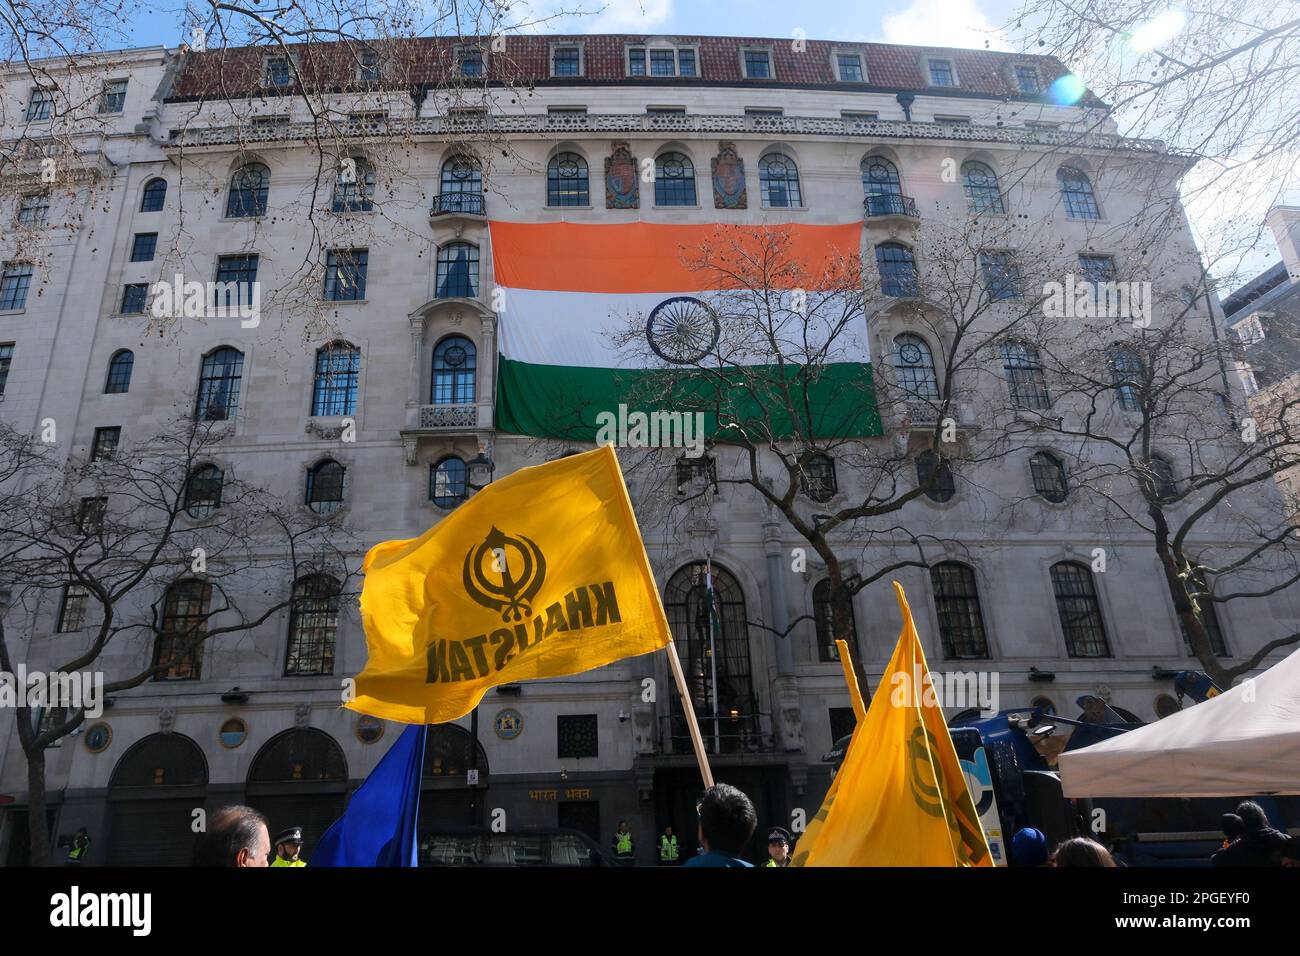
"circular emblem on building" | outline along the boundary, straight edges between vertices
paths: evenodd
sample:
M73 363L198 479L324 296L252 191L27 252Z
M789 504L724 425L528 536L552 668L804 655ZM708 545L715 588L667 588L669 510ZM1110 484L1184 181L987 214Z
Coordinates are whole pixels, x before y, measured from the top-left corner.
M667 299L654 308L647 321L646 334L649 345L658 356L671 364L689 364L697 362L716 348L720 332L720 325L716 313L700 299L688 296L678 296Z
M357 719L355 730L358 740L364 744L372 744L378 742L384 735L384 725L381 720L369 715L362 715Z
M498 737L504 740L511 740L517 738L522 731L523 720L522 716L517 710L508 708L498 712L494 719L494 730Z
M240 718L231 718L222 723L219 732L219 739L222 746L228 749L234 749L242 745L246 741L248 730L246 722Z
M87 729L84 738L84 747L91 753L99 753L105 750L110 745L112 737L111 727L105 723L96 723Z

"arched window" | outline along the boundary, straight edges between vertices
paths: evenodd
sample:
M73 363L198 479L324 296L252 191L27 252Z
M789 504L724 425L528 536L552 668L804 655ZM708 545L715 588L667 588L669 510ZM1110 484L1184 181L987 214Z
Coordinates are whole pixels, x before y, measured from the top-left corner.
M547 175L547 206L586 206L590 204L589 176L588 165L585 159L577 153L565 152L557 155L548 162Z
M122 349L114 353L110 360L104 390L105 394L118 394L128 392L132 375L134 358L133 352L128 349Z
M205 356L202 363L196 407L196 421L223 421L231 419L237 412L242 374L243 353L231 347L222 347Z
M1068 218L1094 220L1099 219L1099 211L1091 182L1087 175L1076 167L1063 166L1058 169L1057 177Z
M1044 410L1051 408L1051 398L1046 386L1044 371L1039 360L1039 355L1035 347L1025 342L1010 341L1002 344L1001 350L1010 397L1013 404L1021 408L1036 410Z
M1030 458L1031 476L1035 491L1047 501L1055 503L1063 502L1068 494L1068 486L1064 464L1059 458L1049 452L1042 451L1035 454Z
M1138 411L1140 407L1140 398L1142 391L1144 365L1139 355L1130 348L1114 348L1111 353L1110 359L1112 376L1116 390L1116 398L1122 410L1129 411Z
M912 297L918 295L919 286L916 266L912 251L901 243L887 242L876 246L876 258L881 280L882 294L895 297Z
M220 507L224 478L222 470L215 465L207 464L194 469L187 478L184 497L184 506L187 513L194 518L201 518L207 516Z
M436 293L438 298L449 298L456 297L471 298L477 295L479 276L479 248L471 243L458 241L445 244L439 250L436 263Z
M472 341L462 336L450 336L438 343L433 352L433 361L430 403L436 405L469 404L475 402L476 379L476 347Z
M321 514L330 514L341 508L344 498L344 486L345 468L339 463L331 459L326 459L314 465L307 474L305 503L314 511Z
M1188 595L1192 600L1211 645L1212 652L1219 657L1229 656L1224 634L1217 616L1215 602L1202 595L1208 595L1209 591L1203 574L1197 572L1188 578ZM1189 654L1193 653L1189 632L1180 616L1178 620L1180 631Z
M164 206L167 190L167 182L161 178L154 178L147 182L142 193L140 212L147 212L161 211Z
M818 647L819 660L823 662L835 662L841 659L835 640L833 622L833 607L831 601L831 583L829 579L824 579L815 585L813 595L814 621ZM856 636L856 625L852 600L848 603L851 648Z
M657 157L655 165L655 205L660 206L693 206L697 204L697 198L694 166L688 157L678 152L666 152Z
M340 600L340 587L335 579L327 575L318 574L300 578L295 582L290 613L285 676L320 675L333 675L336 638Z
M834 459L823 453L817 453L810 458L803 471L801 481L804 493L815 502L829 501L837 492L837 482Z
M226 216L231 218L254 217L262 216L266 214L270 177L270 170L262 163L249 163L236 170L231 176L226 212Z
M926 450L917 457L916 464L918 487L922 487L927 498L937 503L945 503L955 496L955 482L950 463L947 459L941 458L934 450Z
M1157 498L1167 500L1177 495L1177 485L1172 464L1167 458L1158 454L1153 454L1147 464L1147 471L1154 492Z
M759 164L761 199L763 207L782 208L803 206L797 165L793 159L781 153L772 153L763 157Z
M990 656L979 599L975 571L966 564L950 561L934 565L930 571L936 609L945 658L952 659L984 659Z
M934 402L939 398L935 365L930 347L924 338L913 333L902 333L893 340L895 346L893 360L897 383L905 392L908 399Z
M317 351L312 408L312 414L316 416L342 416L356 414L360 366L360 349L346 342L335 341Z
M477 159L468 155L458 154L447 159L442 166L437 211L443 213L459 213L475 215L482 215L484 211L483 185L481 167Z
M1004 213L1005 209L996 173L993 169L983 162L968 160L962 164L961 169L964 191L969 211L973 213Z
M707 748L715 749L713 716L716 685L717 712L723 717L718 722L718 742L723 751L732 752L745 749L745 741L760 733L753 690L748 619L743 591L733 575L718 565L699 562L684 566L672 575L665 589L664 604L673 638L678 647L691 701L699 718ZM689 753L690 738L678 695L673 695L672 745Z
M459 458L452 456L443 459L431 467L429 496L431 501L440 508L449 509L454 508L467 498L467 468L465 462Z
M153 666L161 668L154 676L154 680L199 680L202 654L202 639L205 633L211 595L211 584L197 580L187 579L174 583L165 594L159 630L155 643Z
M1061 562L1052 566L1050 570L1057 607L1069 657L1109 657L1110 653L1099 602L1091 572L1087 566L1072 562Z
M368 212L372 210L375 184L375 174L373 166L362 157L350 157L341 160L334 186L332 204L332 211L336 213L349 212Z
M893 214L900 214L905 212L898 169L892 162L882 156L870 156L862 161L861 171L867 214L871 216Z

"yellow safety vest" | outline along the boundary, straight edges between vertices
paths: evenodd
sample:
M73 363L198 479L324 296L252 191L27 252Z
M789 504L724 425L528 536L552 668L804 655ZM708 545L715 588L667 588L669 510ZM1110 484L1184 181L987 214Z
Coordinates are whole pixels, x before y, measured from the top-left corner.
M277 855L275 859L270 865L273 867L305 867L306 863L300 859L293 861L289 861L282 858Z
M616 853L621 855L626 854L630 855L633 851L632 842L632 836L630 832L616 834Z
M661 847L660 856L662 861L674 861L678 859L678 844L676 836L668 837L666 834L661 837Z

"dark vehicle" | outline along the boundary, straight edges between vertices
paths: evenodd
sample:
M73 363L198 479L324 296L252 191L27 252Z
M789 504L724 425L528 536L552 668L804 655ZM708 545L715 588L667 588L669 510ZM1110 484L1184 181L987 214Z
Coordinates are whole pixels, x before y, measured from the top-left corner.
M467 829L447 829L420 832L418 866L453 866L580 867L619 866L611 855L585 834L571 829L532 829L498 833L485 828Z

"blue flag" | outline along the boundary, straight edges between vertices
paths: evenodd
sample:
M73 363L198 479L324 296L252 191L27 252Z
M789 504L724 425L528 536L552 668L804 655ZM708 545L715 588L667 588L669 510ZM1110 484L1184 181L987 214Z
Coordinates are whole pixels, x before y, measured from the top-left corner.
M353 795L343 816L328 829L316 847L309 865L336 867L413 867L417 865L417 819L427 731L426 725L409 725Z

